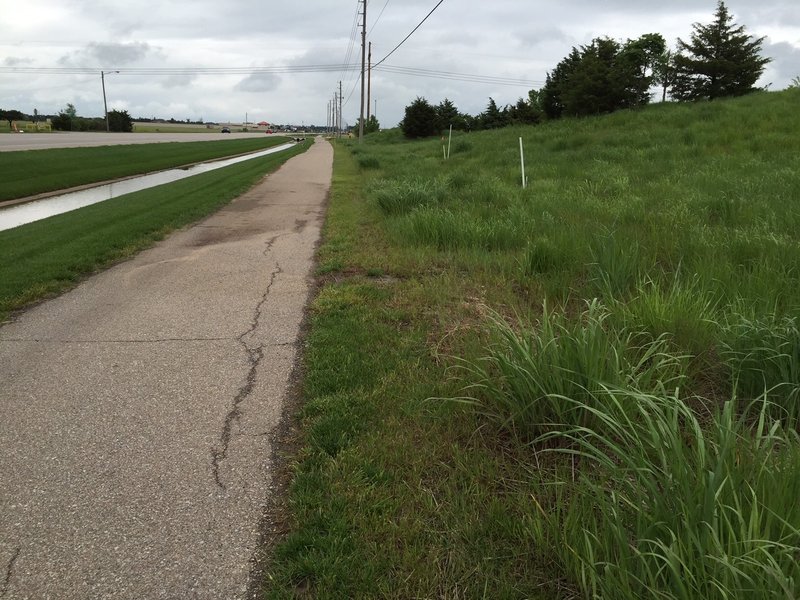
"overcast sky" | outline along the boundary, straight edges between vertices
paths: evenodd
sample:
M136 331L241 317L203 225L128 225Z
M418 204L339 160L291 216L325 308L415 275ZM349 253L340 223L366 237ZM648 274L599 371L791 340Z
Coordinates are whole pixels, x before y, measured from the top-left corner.
M342 64L360 65L360 33L348 55L359 4L358 0L296 0L292 2L253 0L27 0L19 10L5 10L0 39L0 108L52 114L73 103L81 116L103 116L100 70L119 71L105 76L108 109L126 109L132 116L235 122L265 120L272 123L325 124L328 102L343 81L345 121L355 123L359 112L358 71L343 69ZM490 96L502 107L542 85L547 73L573 48L601 35L623 40L652 32L662 34L673 48L678 37L688 40L694 22L712 22L717 0L569 0L542 2L535 0L445 0L412 37L372 74L372 108L384 128L394 126L402 119L404 107L420 95L435 104L449 97L461 111L476 114L484 110ZM738 23L754 36L765 36L764 54L773 58L759 84L774 90L784 89L800 72L800 0L731 0L726 4ZM368 0L367 24L376 64L423 19L439 0ZM448 78L423 76L428 71L449 72Z

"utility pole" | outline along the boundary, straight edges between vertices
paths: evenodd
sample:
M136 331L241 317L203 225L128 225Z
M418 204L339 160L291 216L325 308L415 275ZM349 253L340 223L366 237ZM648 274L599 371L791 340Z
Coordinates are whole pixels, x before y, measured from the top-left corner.
M104 104L104 112L107 132L110 132L109 121L108 116L106 96L105 88L104 83L104 73L101 69L101 82L103 94Z
M364 129L365 103L365 76L366 54L366 26L367 4L367 0L363 0L363 7L361 58L361 94L360 109L359 132L359 143L363 142Z
M104 82L104 75L107 73L119 73L119 71L105 71L101 70L101 82L103 94L104 104L104 113L105 115L106 129L108 133L110 130L108 115L106 95L105 87Z
M369 41L368 52L368 57L367 80L367 89L366 110L367 114L366 115L367 121L369 121L370 115L370 107L371 85L371 54L372 56L371 48L372 44Z
M342 82L340 79L339 86L339 94L338 98L339 102L338 109L338 131L337 135L340 137L342 132L341 128L342 122L342 103L343 99L342 88Z

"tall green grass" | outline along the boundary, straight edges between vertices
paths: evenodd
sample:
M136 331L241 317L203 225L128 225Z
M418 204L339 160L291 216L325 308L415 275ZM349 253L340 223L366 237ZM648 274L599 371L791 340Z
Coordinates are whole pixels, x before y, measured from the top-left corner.
M490 321L495 340L486 356L477 361L462 363L460 367L467 371L466 379L474 382L465 389L468 395L461 400L476 406L481 413L506 429L525 440L530 440L556 427L572 424L588 427L596 423L596 415L592 408L592 399L607 386L640 391L653 391L667 387L679 387L685 377L685 366L681 356L670 353L666 336L655 338L635 331L608 327L609 310L594 299L578 319L570 319L545 307L536 327L529 329L520 323L514 328L495 314Z
M568 440L572 445L562 451L580 458L583 464L573 490L558 495L558 501L544 517L549 528L546 536L588 597L615 599L663 598L680 600L743 598L795 599L800 591L800 505L800 438L767 418L771 401L765 396L738 417L735 402L726 402L708 423L700 423L692 409L676 394L650 394L609 388L593 395L591 404L576 399L575 404L595 415L595 427L568 426L539 438L539 443Z
M545 310L536 329L513 328L495 315L490 324L499 341L483 359L465 365L468 397L462 399L495 424L531 445L534 452L556 451L580 460L577 479L568 485L563 473L551 481L538 472L534 478L558 490L542 513L546 526L540 530L537 542L555 547L561 564L590 598L794 598L800 590L800 503L800 438L793 428L797 423L797 329L793 320L766 324L741 321L730 326L731 338L749 351L728 350L732 376L737 377L738 389L757 398L745 404L736 399L725 402L706 419L694 409L706 399L683 396L686 369L681 356L672 352L665 337L642 343L648 336L607 327L608 311L594 301L577 321Z
M308 426L316 444L299 470L318 487L298 490L292 553L278 562L288 568L275 597L318 596L617 598L800 598L798 387L800 294L800 92L788 91L697 105L661 104L601 117L454 135L451 158L443 160L440 139L406 142L397 131L375 133L337 162L347 166L347 194L335 194L331 208L347 206L348 216L329 222L328 241L322 248L324 298L338 297L341 287L357 294L346 301L319 307L324 316L347 316L349 327L382 329L368 352L371 336L358 336L359 347L347 352L366 371L326 389ZM315 356L336 356L342 333L324 319L315 321L330 337L315 337ZM358 287L379 268L385 297ZM520 187L518 138L523 137L529 186ZM359 408L344 419L340 408L354 400Z

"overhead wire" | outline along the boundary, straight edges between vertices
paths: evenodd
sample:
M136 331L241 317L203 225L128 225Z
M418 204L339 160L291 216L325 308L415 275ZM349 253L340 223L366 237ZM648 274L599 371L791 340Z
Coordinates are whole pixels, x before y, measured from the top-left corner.
M390 0L386 0L386 1L378 16L372 25L367 33L367 36L369 36L377 25Z
M340 81L345 79L345 73L350 70L349 67L352 58L358 31L358 18L360 14L359 10L360 6L360 0L356 0L356 5L347 51L343 62L343 66L339 77Z
M445 0L440 0L433 8L407 36L391 51L373 66L373 68L381 64L407 41L421 26Z
M477 83L481 83L514 86L532 86L543 84L543 81L516 78L463 73L454 72L411 67L394 66L386 64L377 68L378 71L406 75Z
M309 65L281 65L266 67L122 67L115 68L97 67L0 67L0 73L63 75L96 75L100 70L107 71L112 70L122 75L175 75L179 74L192 75L248 75L268 73L275 74L349 72L357 73L361 68L357 64L311 64ZM518 78L466 73L384 64L375 69L382 72L421 77L428 77L467 82L492 84L525 86L542 84L542 81Z

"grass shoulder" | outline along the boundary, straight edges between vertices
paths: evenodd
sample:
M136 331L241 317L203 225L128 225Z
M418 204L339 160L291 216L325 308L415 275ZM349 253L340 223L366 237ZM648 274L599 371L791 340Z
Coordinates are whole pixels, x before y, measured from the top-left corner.
M286 151L251 160L175 182L112 199L80 209L0 232L0 253L4 258L0 267L0 321L10 312L68 289L87 276L116 262L130 257L175 230L195 222L220 208L251 187L262 177L308 147L306 142Z
M308 593L319 598L362 597L418 597L481 596L487 589L499 597L548 597L547 560L531 543L524 506L528 505L528 491L511 484L514 477L509 461L475 437L475 418L432 399L455 391L448 382L445 363L437 358L430 343L443 335L442 323L451 323L453 309L466 321L476 307L452 300L480 293L469 284L430 264L427 258L400 251L387 238L379 209L365 196L365 179L351 150L338 146L328 216L319 253L320 290L310 309L310 331L306 340L303 424L306 445L298 458L290 502L293 510L293 530L276 551L265 582L266 595L275 599Z
M0 202L58 190L192 164L198 162L236 155L267 148L287 142L286 138L265 138L203 142L175 142L79 148L33 150L2 153L4 173L4 184L0 192Z

